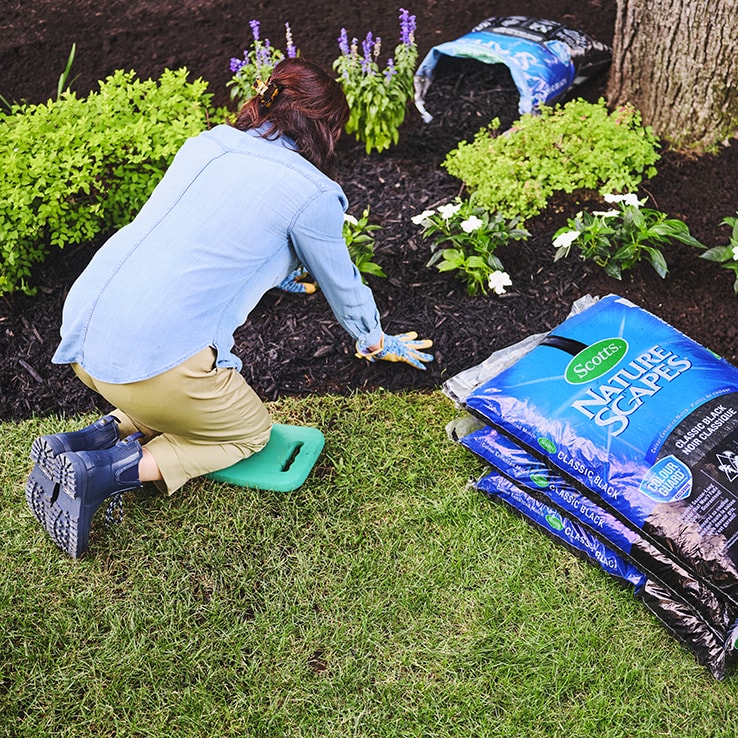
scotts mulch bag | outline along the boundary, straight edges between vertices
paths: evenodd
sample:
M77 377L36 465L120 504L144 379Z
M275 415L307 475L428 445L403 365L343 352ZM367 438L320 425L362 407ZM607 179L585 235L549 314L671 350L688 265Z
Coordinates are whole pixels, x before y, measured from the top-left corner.
M738 609L714 593L706 584L690 575L687 571L669 556L663 553L638 533L574 488L542 462L490 427L486 426L459 439L460 443L489 464L496 473L508 479L522 490L575 520L606 545L631 562L653 579L658 581L703 614L725 641L732 632L738 618Z
M738 599L738 369L645 310L613 294L566 320L517 362L470 393L464 402L467 409L517 442L523 448L552 467L589 498L630 527L735 607Z
M633 586L635 594L647 608L685 648L694 654L698 662L706 667L715 678L722 679L737 657L730 640L697 610L658 582L654 581L627 560L605 545L584 526L529 494L506 478L493 472L478 480L476 487L519 514L533 526L567 548L622 582Z
M611 49L584 33L552 20L519 16L491 17L458 39L435 46L430 50L417 69L414 77L415 104L426 123L433 118L425 108L425 97L440 59L445 56L472 59L491 64L503 64L507 66L520 95L519 108L520 115L533 112L537 106L554 102L573 86L585 81L608 66L612 57Z
M684 569L610 514L580 493L536 459L488 425L457 440L489 464L494 472L477 482L475 486L489 494L499 486L498 477L506 479L522 492L540 503L547 511L548 517L538 522L541 527L563 528L561 536L577 538L599 560L606 550L614 555L612 567L618 566L620 561L628 562L649 579L648 607L717 679L723 679L728 667L738 659L736 647L738 610L712 592L706 585L692 577ZM601 544L601 550L589 542L592 536ZM696 621L698 630L690 630Z

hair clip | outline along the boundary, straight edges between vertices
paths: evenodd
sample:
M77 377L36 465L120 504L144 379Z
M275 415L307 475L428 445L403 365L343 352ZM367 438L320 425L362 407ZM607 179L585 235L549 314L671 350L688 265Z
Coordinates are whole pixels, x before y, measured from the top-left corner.
M259 98L260 103L267 108L271 106L280 91L277 85L269 79L266 83L258 79L253 83L253 88Z

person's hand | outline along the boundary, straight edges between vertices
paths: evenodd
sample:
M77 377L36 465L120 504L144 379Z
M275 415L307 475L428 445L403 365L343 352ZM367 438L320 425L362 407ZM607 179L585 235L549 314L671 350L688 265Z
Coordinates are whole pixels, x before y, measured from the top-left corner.
M278 285L278 289L291 293L312 294L316 292L317 286L310 275L304 267L300 266L291 273Z
M417 340L417 332L410 332L393 336L384 334L380 342L380 348L367 354L357 348L356 356L371 362L379 360L407 363L420 370L425 370L423 363L433 361L433 355L420 351L420 349L426 349L432 346L433 342L427 339Z

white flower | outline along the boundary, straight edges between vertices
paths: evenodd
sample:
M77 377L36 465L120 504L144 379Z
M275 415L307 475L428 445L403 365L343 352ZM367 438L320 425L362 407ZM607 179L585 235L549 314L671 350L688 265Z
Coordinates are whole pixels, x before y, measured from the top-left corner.
M578 231L570 230L572 231L567 231L557 236L553 243L554 247L559 248L566 248L570 247L573 242L577 239L579 235Z
M467 219L460 224L463 231L467 233L471 233L474 231L479 229L483 224L482 220L476 216L472 215Z
M418 215L416 215L411 218L412 222L416 225L420 225L424 226L428 223L428 219L435 214L435 210L426 210Z
M606 218L608 217L612 217L620 215L620 211L616 209L611 209L606 211L592 211L592 215Z
M345 212L344 217L344 222L349 223L355 226L358 225L358 220L353 216Z
M732 252L733 256L733 260L738 261L738 246L734 246Z
M621 202L628 206L640 207L641 203L636 194L632 193L622 195L614 194L607 194L603 196L606 203L616 203Z
M513 285L509 275L505 272L501 271L496 271L489 275L488 282L489 288L493 290L497 294L505 294L505 287Z
M443 205L438 208L438 212L444 220L448 221L449 219L459 211L461 207L460 203L448 203Z

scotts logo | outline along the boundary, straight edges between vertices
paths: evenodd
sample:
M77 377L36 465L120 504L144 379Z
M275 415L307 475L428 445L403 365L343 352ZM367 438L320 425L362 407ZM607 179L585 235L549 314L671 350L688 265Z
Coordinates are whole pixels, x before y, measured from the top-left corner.
M621 338L609 338L597 342L580 351L569 363L565 372L565 380L572 384L582 384L599 378L616 366L626 355L628 348L627 342Z

